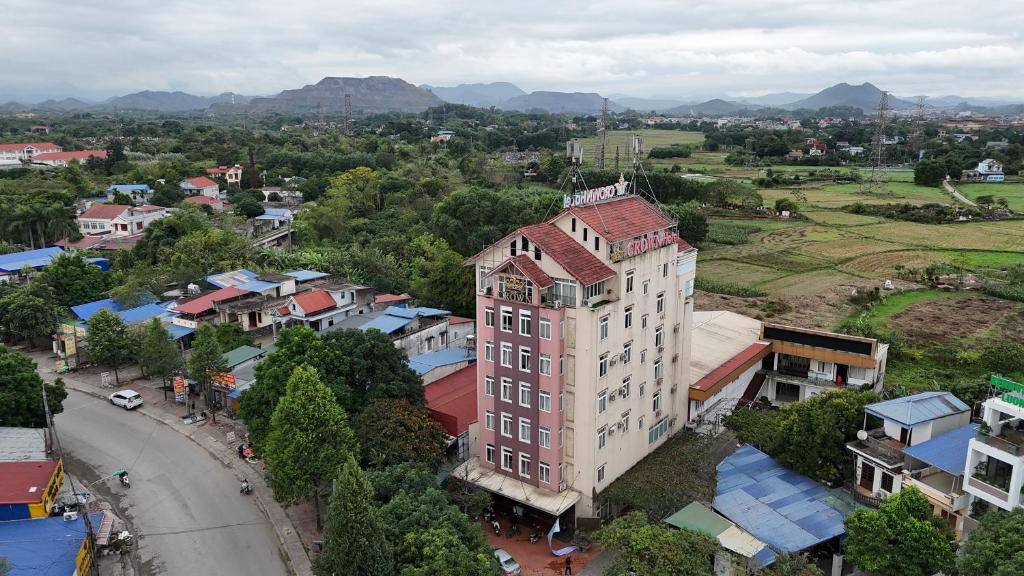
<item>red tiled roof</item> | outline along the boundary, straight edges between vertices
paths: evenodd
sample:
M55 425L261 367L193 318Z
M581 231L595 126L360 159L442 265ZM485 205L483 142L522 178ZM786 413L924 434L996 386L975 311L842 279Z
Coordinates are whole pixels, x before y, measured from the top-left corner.
M569 212L584 222L596 233L605 238L606 242L617 242L629 239L672 226L672 221L661 213L659 209L642 198L635 196L629 196L617 200L570 208Z
M384 303L401 302L410 300L413 298L408 294L404 294L399 295L391 294L381 294L375 295L374 300L375 303Z
M766 342L755 342L729 360L707 374L698 381L690 386L691 389L702 390L709 390L730 374L742 367L748 368L763 357L767 355L770 344Z
M94 157L104 159L108 156L105 150L84 150L82 151L52 152L36 154L33 157L33 161L62 160L82 160Z
M118 217L131 208L131 206L123 205L95 203L77 217L80 219L88 219L111 220Z
M56 144L48 142L29 142L25 143L5 144L0 144L0 151L21 151L29 147L36 149L55 150L63 150L60 146Z
M0 462L0 505L9 504L23 504L43 501L46 489L58 463L52 460L29 461Z
M223 204L221 200L199 195L201 196L190 196L184 199L184 202L195 204L202 204L214 206Z
M184 183L188 184L196 188L200 189L210 187L214 187L218 186L216 182L204 176L197 177L189 178L184 180Z
M614 276L615 272L563 231L550 222L520 228L518 232L525 236L545 253L549 255L571 275L584 285L591 285Z
M93 236L87 235L81 239L76 241L70 241L66 239L58 240L55 244L66 249L76 249L85 250L97 246L109 238L104 235L97 235Z
M469 318L457 316L448 316L449 325L454 325L470 323L475 322L474 318Z
M477 420L476 364L470 365L424 386L424 393L427 407L430 411L432 418L440 423L450 436L457 436L467 431L469 424Z
M692 249L693 247L681 238L677 238L676 242L679 252L683 252Z
M518 254L505 262L510 263L517 268L540 288L546 288L554 283L550 276L541 269L532 258L525 254ZM506 264L504 263L495 269L499 270Z
M320 289L315 289L296 294L292 297L296 305L300 307L306 316L320 312L336 306L337 305L333 297L326 290Z
M174 310L180 313L193 315L197 315L213 309L213 303L234 298L249 293L249 291L232 286L229 286L218 290L204 294L186 302L177 304Z
M232 171L241 171L241 166L219 166L217 167L212 167L206 169L207 174L214 175L219 175L226 174Z

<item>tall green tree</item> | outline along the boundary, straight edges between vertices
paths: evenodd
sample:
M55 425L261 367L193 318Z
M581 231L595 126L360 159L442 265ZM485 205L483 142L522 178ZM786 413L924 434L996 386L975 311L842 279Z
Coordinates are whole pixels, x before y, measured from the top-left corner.
M473 312L475 303L473 269L462 265L463 257L449 247L447 242L430 234L425 234L414 239L411 248L415 256L412 261L411 291L422 305L448 309L458 315L470 316Z
M679 235L687 242L692 244L701 242L705 240L708 232L708 223L707 218L694 202L678 205L671 205L667 207L668 213L677 220Z
M162 378L165 388L171 375L182 368L184 363L177 345L170 333L158 318L154 318L141 329L139 353L139 363L144 373L150 376L158 376Z
M972 531L957 562L960 576L1015 576L1024 573L1024 509L1016 508L1011 511L989 511L982 516L976 529Z
M363 460L370 468L410 462L423 462L434 469L441 464L445 456L446 434L443 428L430 417L426 408L412 405L405 399L383 398L372 400L366 408L354 418L353 425L362 448Z
M947 172L947 168L945 164L942 160L934 159L923 159L914 166L914 183L921 186L938 186L946 176Z
M342 466L334 482L329 504L323 537L324 550L314 561L314 573L318 576L392 576L394 572L394 561L390 543L380 538L383 531L379 512L374 505L373 489L353 457L349 457Z
M50 336L55 331L58 320L58 309L48 295L48 290L40 290L36 287L20 287L9 291L0 298L0 324L12 338L25 340L28 344L33 344L36 339Z
M85 341L89 357L99 363L111 366L114 370L115 380L119 385L119 374L118 369L136 355L138 343L135 333L126 325L120 316L108 309L102 309L87 320L87 333L85 337Z
M905 487L902 491L883 500L878 510L860 509L845 519L846 535L844 546L848 558L861 569L878 576L930 576L938 572L950 573L955 561L955 547L949 535L939 528L941 520L931 514L931 506L927 498L914 487Z
M219 324L215 328L217 341L223 351L227 352L243 346L252 346L254 342L252 336L244 331L239 323L232 322Z
M202 393L205 405L212 415L215 422L217 408L215 404L212 385L214 375L227 372L227 362L217 341L215 329L207 323L199 324L188 362L189 374L198 384Z
M47 426L44 407L41 394L45 388L50 412L55 415L63 411L62 403L67 395L63 381L58 378L54 383L45 385L37 371L35 362L27 356L0 346L0 426L42 428Z
M79 252L61 254L52 260L51 264L39 273L35 280L46 284L52 288L55 301L59 306L69 307L97 300L103 298L104 293L111 288L111 276L96 265L90 262Z
M293 503L309 496L313 497L318 530L321 526L321 496L327 484L344 462L358 454L359 448L354 434L348 424L348 417L344 409L337 404L331 392L322 382L316 370L308 366L300 366L294 370L288 381L285 395L281 397L274 411L264 451L266 462L271 471L268 481L276 500L285 503Z
M595 538L604 548L618 553L614 561L605 571L605 575L643 574L647 576L713 576L713 558L718 547L716 543L703 534L686 530L679 530L649 523L644 512L633 512L627 515L617 518L596 533Z

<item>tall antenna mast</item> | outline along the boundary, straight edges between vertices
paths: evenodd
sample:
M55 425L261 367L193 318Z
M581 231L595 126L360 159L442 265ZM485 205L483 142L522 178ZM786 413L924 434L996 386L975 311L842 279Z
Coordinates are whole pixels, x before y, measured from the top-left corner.
M344 93L344 104L343 127L345 135L351 135L353 131L352 122L352 110L351 93Z
M600 117L598 118L597 129L597 141L595 153L596 161L596 165L599 170L604 170L605 166L605 160L607 136L608 114L608 99L604 97Z
M869 176L862 185L861 191L867 193L878 193L886 191L884 167L885 150L884 149L885 135L889 119L888 93L883 90L876 112L875 131L872 143L872 164Z

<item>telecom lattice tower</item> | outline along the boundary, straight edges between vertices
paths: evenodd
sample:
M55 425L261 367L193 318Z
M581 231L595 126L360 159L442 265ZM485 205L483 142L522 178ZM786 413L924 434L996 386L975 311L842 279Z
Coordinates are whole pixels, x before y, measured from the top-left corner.
M351 94L347 93L344 96L343 128L345 135L351 135L353 131L352 120L352 111Z
M745 166L748 168L752 167L754 163L754 146L755 142L753 138L746 138L744 146L744 156Z
M595 153L596 165L599 170L605 169L605 161L607 134L608 114L608 99L604 97L602 107L601 114L598 120L597 129L597 141Z
M880 193L886 190L884 167L885 149L884 151L885 133L888 126L889 118L888 93L883 91L876 111L875 130L872 142L872 163L869 175L862 184L861 191L865 193Z

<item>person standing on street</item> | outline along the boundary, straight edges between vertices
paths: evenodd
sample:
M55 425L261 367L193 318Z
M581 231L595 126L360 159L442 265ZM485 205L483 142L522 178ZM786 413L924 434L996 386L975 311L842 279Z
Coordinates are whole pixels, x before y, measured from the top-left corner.
M572 560L571 555L567 555L565 559L565 564L564 575L568 576L573 574L572 567Z

